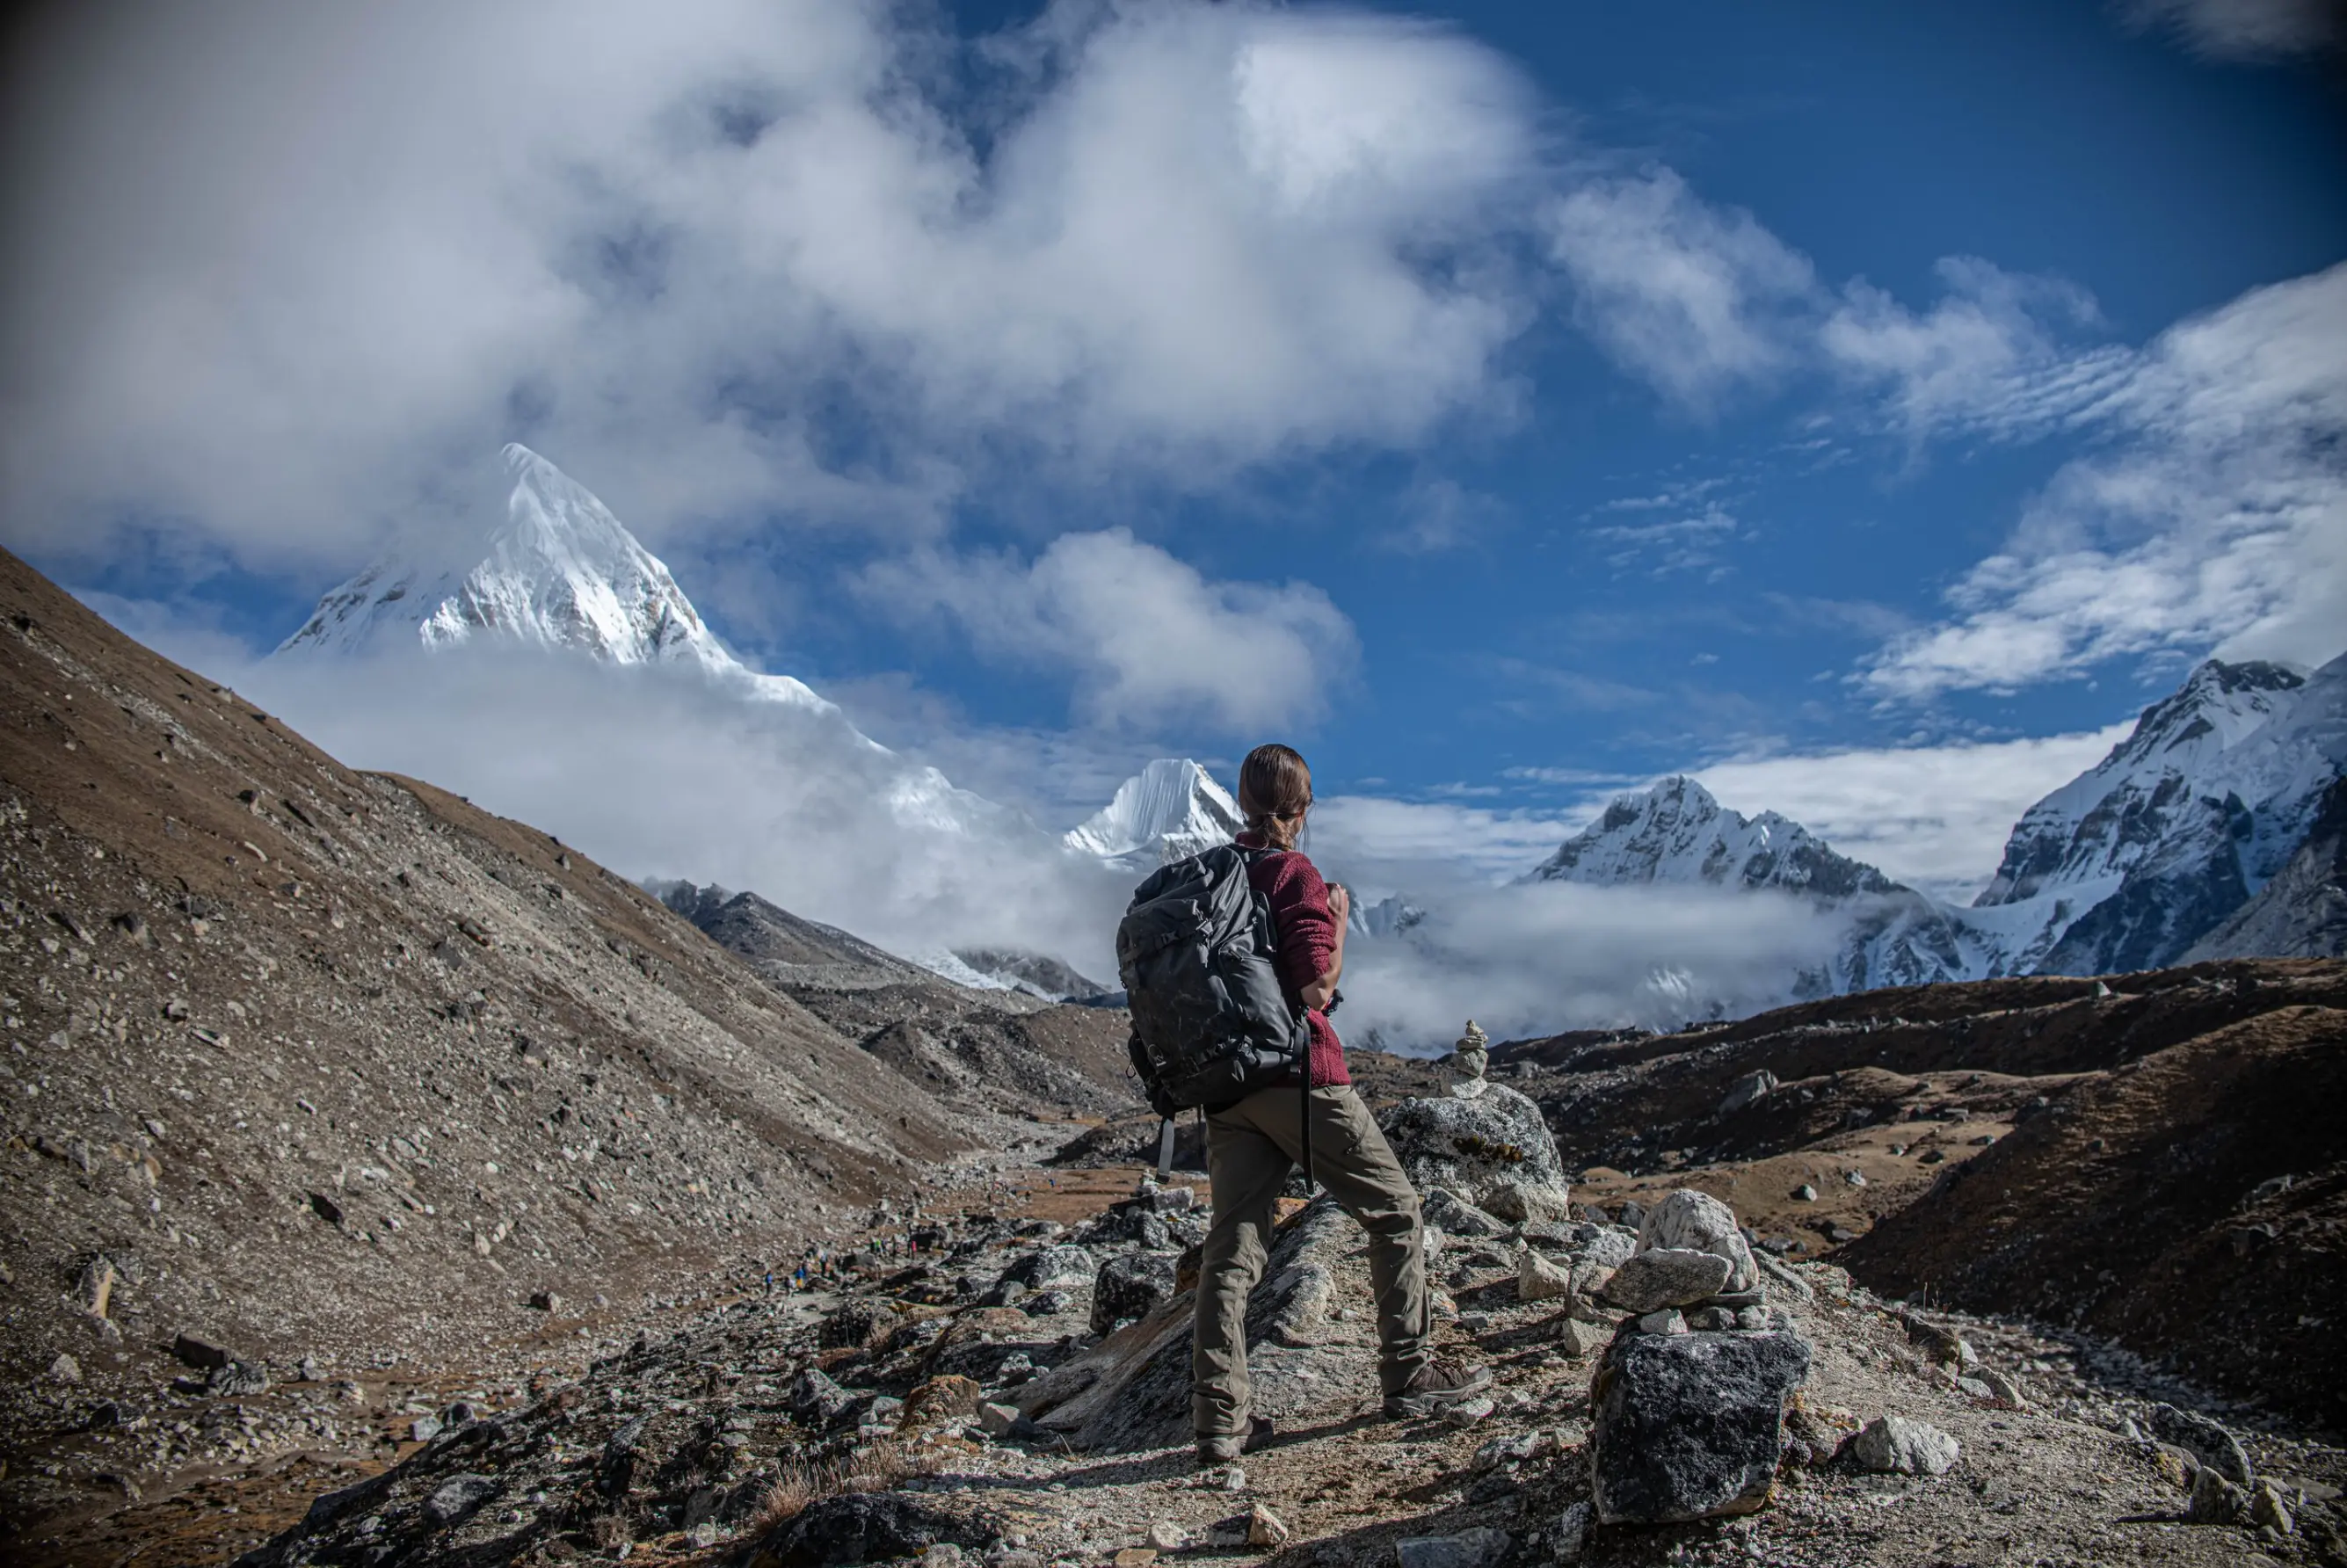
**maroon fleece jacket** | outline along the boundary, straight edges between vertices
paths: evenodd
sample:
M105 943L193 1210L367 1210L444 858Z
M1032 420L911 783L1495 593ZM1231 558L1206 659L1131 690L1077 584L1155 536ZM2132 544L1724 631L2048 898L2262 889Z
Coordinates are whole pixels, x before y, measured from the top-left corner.
M1267 900L1279 948L1275 966L1285 989L1293 995L1326 974L1336 954L1338 933L1328 902L1327 885L1308 857L1300 852L1287 850L1255 858L1249 866L1250 885ZM1349 1085L1341 1043L1327 1019L1317 1009L1307 1013L1311 1037L1309 1056L1312 1087ZM1235 842L1247 848L1265 847L1260 835L1242 833Z

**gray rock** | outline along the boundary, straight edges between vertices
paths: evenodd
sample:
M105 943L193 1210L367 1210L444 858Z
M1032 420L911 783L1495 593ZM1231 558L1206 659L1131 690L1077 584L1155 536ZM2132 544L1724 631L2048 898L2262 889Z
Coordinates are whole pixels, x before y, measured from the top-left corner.
M411 1421L409 1430L409 1440L421 1443L428 1443L439 1435L444 1426L438 1416L426 1414L415 1418Z
M2204 1464L2196 1471L2186 1516L2190 1522L2203 1524L2233 1524L2240 1522L2247 1514L2251 1505L2249 1491L2219 1473L2214 1468Z
M2280 1487L2270 1480L2260 1480L2250 1493L2248 1519L2252 1527L2271 1530L2281 1535L2295 1533L2295 1521Z
M1762 1069L1745 1075L1735 1081L1718 1108L1717 1114L1726 1116L1758 1102L1778 1086L1778 1081L1771 1071Z
M999 1530L981 1515L948 1509L942 1501L896 1492L843 1493L812 1502L765 1538L759 1555L783 1568L827 1568L833 1564L876 1563L900 1558L925 1556L929 1547L942 1543L979 1551L999 1540Z
M818 1331L818 1344L826 1348L858 1348L873 1343L897 1321L897 1313L887 1302L868 1297L851 1297L825 1317Z
M1502 1184L1520 1184L1563 1189L1568 1184L1556 1148L1537 1104L1517 1091L1491 1082L1481 1095L1470 1100L1449 1097L1405 1100L1388 1109L1380 1122L1396 1156L1420 1193L1438 1185L1452 1188L1474 1201Z
M1440 1419L1449 1425L1463 1429L1479 1423L1491 1415L1496 1408L1496 1401L1485 1396L1444 1405L1440 1410Z
M1397 1568L1491 1568L1504 1558L1513 1542L1508 1532L1491 1527L1479 1527L1450 1535L1403 1538L1396 1542L1395 1554Z
M820 1369L810 1368L802 1371L793 1381L786 1395L786 1403L794 1418L813 1430L826 1430L846 1418L858 1406L858 1397L842 1387Z
M1064 1244L1045 1247L1013 1265L1004 1276L1038 1292L1079 1288L1092 1282L1101 1266L1092 1252L1079 1245Z
M1791 1195L1795 1200L1802 1202L1814 1202L1818 1200L1819 1194L1813 1184L1804 1183L1793 1189Z
M1785 1404L1809 1376L1810 1347L1795 1333L1632 1335L1616 1338L1602 1364L1593 1389L1594 1422L1591 1443L1595 1514L1601 1522L1673 1522L1752 1512L1768 1500L1781 1451Z
M1651 1335L1682 1335L1689 1332L1689 1325L1685 1317L1676 1308L1663 1308L1643 1315L1635 1319L1634 1327L1638 1333Z
M1552 1562L1569 1563L1578 1560L1585 1545L1592 1512L1591 1504L1584 1501L1575 1502L1560 1512L1546 1532L1546 1541Z
M1020 1419L1020 1413L1016 1406L989 1402L980 1406L979 1414L980 1427L989 1436L999 1439L1007 1436Z
M1816 1296L1815 1288L1790 1266L1764 1250L1753 1254L1755 1264L1759 1273L1800 1302L1813 1301Z
M2203 1467L2213 1469L2219 1475L2245 1490L2254 1482L2253 1471L2242 1444L2228 1429L2209 1417L2164 1403L2152 1407L2147 1424L2154 1438L2191 1452Z
M176 1337L173 1346L173 1354L182 1364L200 1369L209 1370L225 1366L232 1358L227 1349L191 1334L181 1332Z
M1507 1225L1446 1187L1435 1186L1423 1189L1421 1211L1425 1225L1442 1230L1450 1237L1485 1239L1505 1235Z
M265 1368L258 1364L232 1360L211 1370L206 1379L207 1390L215 1395L230 1397L248 1397L265 1392L271 1385Z
M1560 1319L1556 1331L1556 1342L1563 1354L1576 1359L1587 1356L1605 1344L1609 1336L1604 1329L1596 1325L1568 1316Z
M1731 1209L1720 1200L1691 1188L1673 1192L1645 1214L1639 1227L1639 1250L1684 1250L1711 1253L1727 1260L1732 1267L1723 1290L1739 1292L1755 1288L1758 1276L1753 1255Z
M1537 1251L1528 1247L1520 1255L1518 1261L1517 1295L1520 1301L1528 1302L1570 1296L1573 1289L1571 1272L1543 1258Z
M1614 1271L1601 1290L1607 1300L1623 1310L1642 1314L1701 1300L1724 1289L1734 1269L1729 1260L1706 1251L1659 1247L1637 1253Z
M1958 1440L1932 1425L1896 1415L1886 1415L1876 1418L1850 1438L1845 1447L1850 1459L1862 1469L1878 1473L1940 1476L1953 1467L1962 1455Z
M1175 1294L1178 1256L1165 1252L1139 1252L1116 1256L1102 1266L1094 1284L1090 1326L1095 1335L1106 1334L1120 1320L1142 1318Z
M1509 1223L1527 1225L1568 1223L1573 1218L1568 1189L1562 1186L1551 1187L1513 1181L1500 1183L1484 1194L1479 1206L1486 1213Z
M1691 1309L1686 1315L1688 1329L1700 1332L1723 1332L1739 1327L1737 1310L1716 1307Z
M432 1491L424 1505L425 1513L437 1523L447 1524L467 1516L497 1491L497 1482L485 1475L466 1473L452 1477Z
M46 1376L53 1381L67 1384L78 1384L82 1378L82 1372L76 1359L69 1354L60 1353L52 1360L46 1370Z

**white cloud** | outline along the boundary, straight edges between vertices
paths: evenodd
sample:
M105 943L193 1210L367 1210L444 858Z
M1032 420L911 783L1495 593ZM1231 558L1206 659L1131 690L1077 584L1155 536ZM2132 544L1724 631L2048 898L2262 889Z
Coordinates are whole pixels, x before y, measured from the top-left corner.
M1965 901L1993 876L2009 831L2029 805L2099 762L2133 727L2130 721L2094 732L2012 741L1854 750L1799 755L1739 757L1711 764L1691 774L1726 804L1749 814L1770 809L1802 824L1843 854L1875 866L1895 879L1951 901Z
M1642 1026L1668 1028L1697 1016L1739 1016L1788 1000L1795 975L1823 961L1835 940L1830 925L1800 902L1769 895L1663 888L1604 888L1543 883L1460 890L1428 899L1429 918L1400 939L1358 941L1348 946L1344 1008L1335 1021L1348 1041L1418 1050L1434 1050L1455 1037L1471 1016L1498 1038L1545 1034L1570 1028Z
M1810 263L1744 211L1703 202L1673 170L1660 167L1637 177L1594 179L1554 200L1547 213L1550 254L1575 284L1575 319L1621 364L1682 404L1701 410L1741 385L1767 381L1795 362L1788 314L1801 309L1816 285Z
M2337 0L2121 0L2121 10L2135 25L2175 32L2198 52L2220 59L2270 59L2336 47L2347 39L2347 21Z
M261 569L344 566L389 528L463 514L508 435L574 462L591 451L600 489L659 546L686 528L771 517L924 531L967 486L1043 470L1211 487L1238 465L1344 443L1415 444L1453 415L1507 402L1493 357L1532 317L1530 286L1503 259L1534 167L1533 105L1501 57L1444 29L1395 19L1245 5L1059 4L1027 30L975 50L920 29L879 0L683 0L653 12L615 4L304 7L247 1L152 15L115 4L56 9L6 87L5 222L15 240L0 299L0 477L12 533L54 553L101 552L118 516L204 532Z
M2091 402L2124 367L2125 350L2074 354L2063 349L2050 323L2090 325L2097 316L2091 295L2060 281L2012 274L1975 257L1943 258L1934 268L1945 292L1925 312L1912 313L1877 287L1854 280L1817 332L1825 360L1840 374L1883 388L1895 421L1916 436L1976 429L1995 433L2034 430Z
M1864 673L1864 684L1887 697L1912 699L1970 687L2003 690L2078 674L2112 657L2205 653L2318 663L2339 652L2347 625L2347 471L2338 456L2347 437L2347 264L2325 272L2253 291L2223 308L2172 327L2116 373L2099 371L2095 402L2068 418L2089 425L2108 447L2069 462L2031 503L2004 547L1970 570L1949 593L1952 618L1890 641Z
M1423 894L1429 877L1451 878L1462 875L1493 881L1523 875L1594 814L1474 807L1447 801L1409 801L1382 796L1341 794L1320 798L1309 822L1309 847L1341 876L1358 879L1373 897L1401 888Z
M961 795L939 808L936 776L860 739L841 713L747 702L679 668L613 666L486 644L442 654L400 653L356 663L261 663L211 670L348 764L410 773L559 837L626 876L679 877L753 889L800 915L838 925L900 953L969 945L1020 946L1060 955L1087 974L1113 973L1112 930L1130 891L1129 880L1076 856L1016 813Z
M1358 647L1351 623L1318 588L1304 583L1214 582L1163 549L1120 529L1061 536L1029 564L1009 556L925 554L876 564L863 577L873 604L907 619L942 610L965 630L981 655L999 661L1072 669L1076 712L1087 723L1107 728L1130 728L1184 718L1237 733L1311 722L1324 711L1333 688L1350 677Z

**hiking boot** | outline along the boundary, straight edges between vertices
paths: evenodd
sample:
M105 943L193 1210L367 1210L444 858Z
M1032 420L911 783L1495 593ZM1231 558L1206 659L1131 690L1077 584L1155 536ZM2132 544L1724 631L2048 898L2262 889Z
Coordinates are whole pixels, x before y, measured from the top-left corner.
M1448 1358L1432 1358L1423 1364L1401 1391L1385 1396L1382 1412L1389 1419L1416 1419L1438 1414L1442 1409L1468 1399L1491 1384L1491 1374L1488 1367L1470 1367Z
M1243 1453L1259 1447L1269 1440L1274 1430L1274 1422L1268 1418L1253 1418L1247 1433L1199 1436L1196 1444L1196 1455L1200 1466L1228 1464L1236 1461Z

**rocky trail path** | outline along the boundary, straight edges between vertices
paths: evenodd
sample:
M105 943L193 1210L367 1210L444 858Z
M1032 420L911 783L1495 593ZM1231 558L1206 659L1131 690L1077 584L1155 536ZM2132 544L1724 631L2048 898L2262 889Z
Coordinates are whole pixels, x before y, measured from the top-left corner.
M2347 1451L2301 1427L2223 1406L2087 1336L1885 1301L1831 1263L1774 1260L1698 1195L1603 1211L1476 1165L1498 1147L1447 1110L1409 1135L1432 1218L1443 1345L1493 1368L1488 1393L1438 1420L1387 1421L1375 1403L1363 1247L1357 1229L1323 1202L1292 1204L1249 1322L1258 1402L1278 1430L1236 1465L1199 1469L1185 1434L1189 1253L1204 1230L1199 1194L1122 1170L980 1172L974 1203L929 1202L917 1215L881 1215L875 1239L920 1236L919 1256L881 1255L845 1289L707 1303L512 1409L458 1413L397 1465L315 1499L302 1521L241 1561L251 1565L626 1562L736 1568L890 1561L1013 1567L1255 1563L1502 1568L1517 1564L2274 1564L2347 1563L2339 1510ZM1426 1179L1431 1163L1448 1163L1454 1187Z

